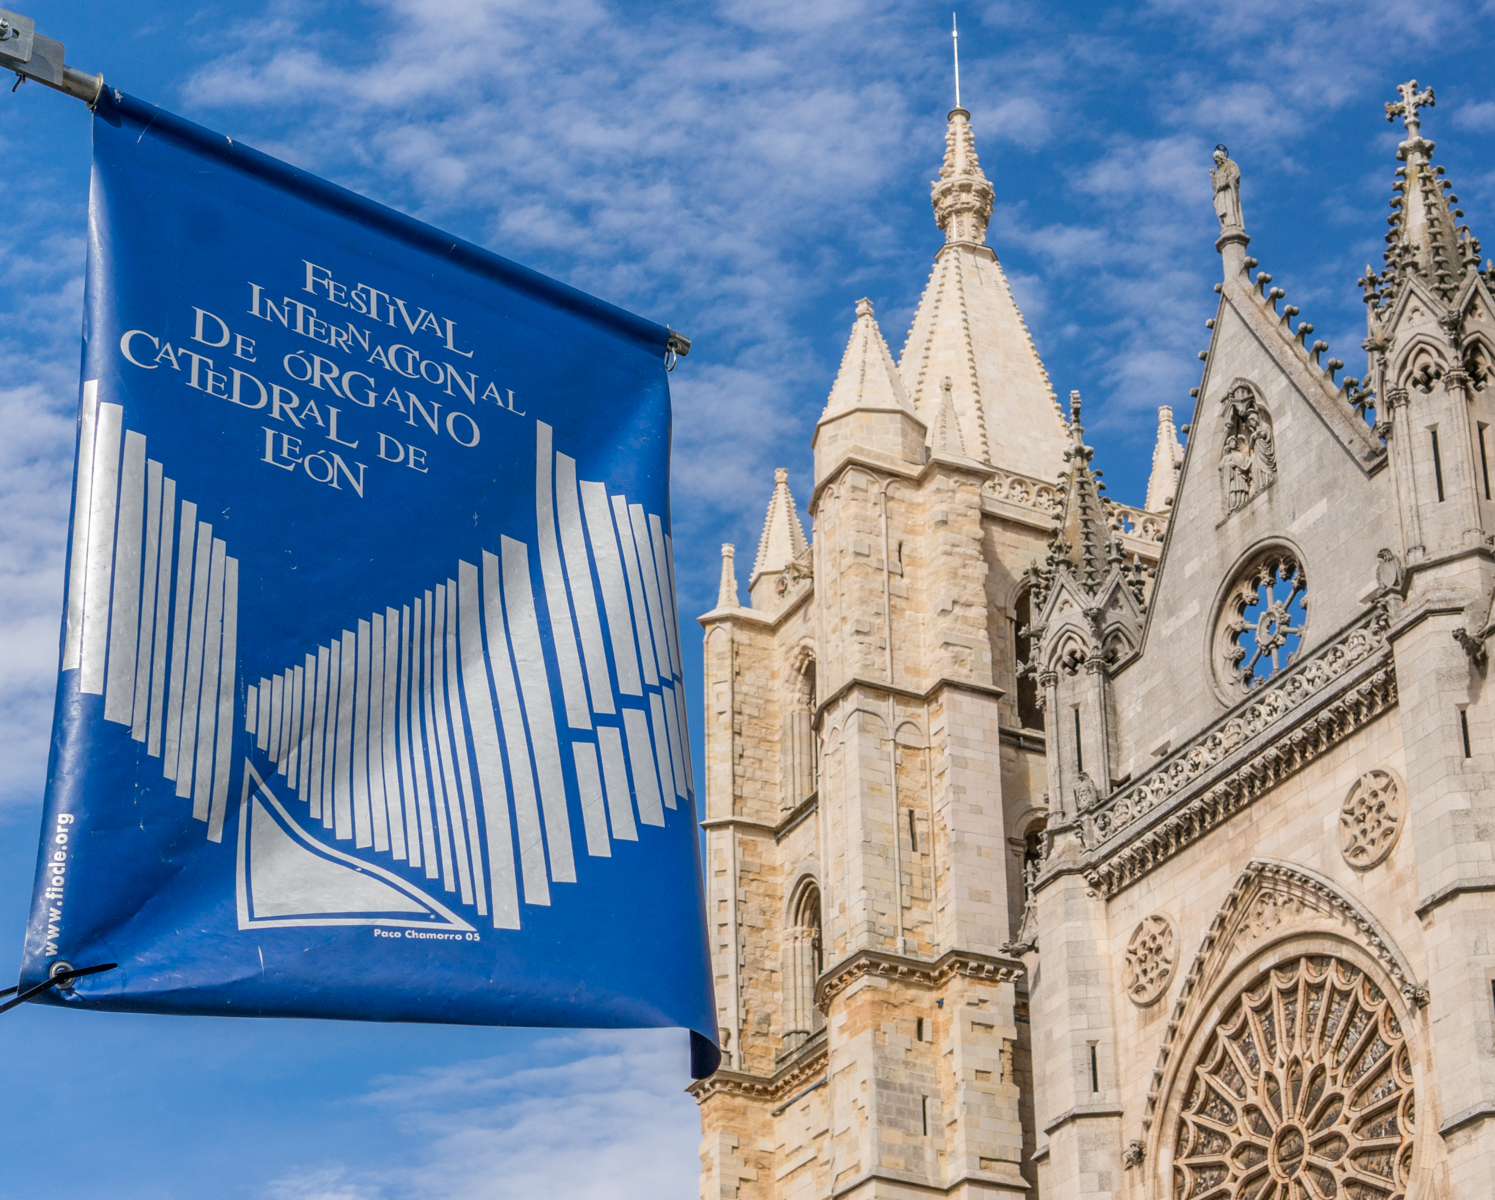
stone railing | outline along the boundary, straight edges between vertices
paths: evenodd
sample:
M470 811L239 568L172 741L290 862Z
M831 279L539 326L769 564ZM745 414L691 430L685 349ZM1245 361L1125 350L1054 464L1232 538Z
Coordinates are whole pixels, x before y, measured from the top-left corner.
M984 495L1049 515L1057 515L1064 495L1057 484L1011 472L998 470L983 484L982 491Z
M1150 513L1143 510L1108 500L1106 504L1111 526L1123 534L1148 541L1161 543L1167 524L1167 515Z
M1017 505L1050 516L1057 516L1063 503L1064 491L1058 484L999 469L982 487L983 494L997 500ZM1167 517L1105 499L1103 503L1110 526L1124 535L1147 541L1161 543L1166 527Z
M1237 709L1134 782L1122 788L1079 819L1086 850L1096 850L1258 738L1266 734L1358 666L1389 655L1386 614L1378 607L1370 616L1262 688L1243 708ZM1328 728L1298 730L1287 740L1293 767L1313 756ZM1366 698L1377 713L1394 695L1394 678L1388 678L1389 688L1373 688ZM1242 791L1239 780L1221 779L1214 789L1227 788L1233 796ZM1248 756L1241 769L1249 771L1255 765ZM1274 761L1272 775L1277 777L1279 764ZM1244 795L1255 794L1256 788L1246 788ZM1338 721L1331 713L1325 721ZM1367 710L1364 719L1375 713Z

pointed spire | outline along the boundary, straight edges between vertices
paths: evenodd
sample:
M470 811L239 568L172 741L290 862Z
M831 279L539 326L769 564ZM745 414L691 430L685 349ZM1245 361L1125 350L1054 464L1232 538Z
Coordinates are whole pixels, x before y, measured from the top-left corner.
M958 107L950 113L941 178L932 184L932 201L938 225L946 233L899 359L898 369L919 420L934 426L944 406L943 380L952 380L954 408L966 456L1014 472L1050 481L1058 476L1067 439L1064 420L1046 372L996 256L984 243L995 194L980 168L967 110Z
M1176 493L1178 473L1184 455L1178 440L1171 406L1161 406L1158 410L1158 429L1145 505L1148 512L1161 512L1169 507Z
M942 401L932 432L931 444L935 453L964 458L966 453L953 398L952 380L946 376L942 381Z
M722 564L717 608L739 608L738 584L735 573L735 546L731 544L721 544Z
M1467 272L1479 270L1480 245L1467 226L1456 226L1455 220L1464 214L1450 205L1457 205L1457 196L1444 194L1453 185L1444 178L1444 168L1431 166L1430 156L1436 144L1421 135L1419 110L1436 105L1432 87L1419 92L1416 80L1398 86L1400 101L1385 104L1387 121L1402 119L1408 138L1399 144L1397 156L1405 165L1397 168L1385 259L1387 269L1381 278L1367 272L1367 280L1382 287L1378 299L1389 303L1400 292L1400 284L1413 273L1444 300L1450 300Z
M784 570L807 549L807 545L788 484L788 472L786 468L778 468L775 472L775 487L769 504L749 587L751 588L760 575Z
M863 298L856 304L856 317L839 371L828 398L824 416L856 408L900 408L912 414L913 410L889 350L876 321L871 300Z
M931 184L931 198L939 228L945 232L947 243L963 242L984 245L987 226L994 206L994 189L982 171L976 151L968 111L957 106L949 113L946 138L946 149L939 180Z
M1110 566L1121 562L1120 546L1108 522L1100 493L1103 485L1098 482L1099 474L1089 468L1093 450L1084 444L1080 417L1081 405L1080 392L1072 391L1071 396L1070 447L1064 454L1069 467L1060 519L1048 554L1047 571L1051 578L1054 571L1062 567L1086 590L1094 593L1106 579Z

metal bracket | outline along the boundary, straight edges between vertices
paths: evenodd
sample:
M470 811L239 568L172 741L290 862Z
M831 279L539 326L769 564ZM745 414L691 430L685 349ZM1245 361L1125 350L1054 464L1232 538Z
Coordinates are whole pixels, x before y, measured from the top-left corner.
M665 368L667 372L673 371L678 358L688 355L691 345L691 340L684 335L671 329L668 333L667 346L665 356Z
M103 89L103 74L89 75L67 65L64 60L65 47L62 43L35 33L35 21L23 15L0 9L0 69L13 71L20 80L30 79L84 101L92 109Z
M55 963L49 979L26 990L0 1006L0 1015L31 999L54 986L67 990L75 979L115 969L119 964L109 963L79 969L75 969L64 963ZM19 986L0 990L0 997L11 995L19 991Z

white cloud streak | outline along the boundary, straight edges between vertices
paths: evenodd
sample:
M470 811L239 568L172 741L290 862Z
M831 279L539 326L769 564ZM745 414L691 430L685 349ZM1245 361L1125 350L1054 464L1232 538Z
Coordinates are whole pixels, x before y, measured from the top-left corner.
M479 1060L405 1076L382 1078L362 1099L374 1119L390 1122L402 1162L397 1166L380 1168L326 1161L290 1170L267 1187L265 1200L532 1200L538 1196L563 1196L570 1200L647 1200L695 1195L699 1130L696 1105L682 1090L688 1054L683 1032L650 1031L564 1033L538 1042L521 1066L504 1058Z

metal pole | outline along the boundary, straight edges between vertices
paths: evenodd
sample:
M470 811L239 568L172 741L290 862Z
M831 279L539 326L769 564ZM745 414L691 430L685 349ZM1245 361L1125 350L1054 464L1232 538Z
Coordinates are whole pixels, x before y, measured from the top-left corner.
M0 8L0 69L14 71L20 82L29 79L79 99L92 108L102 92L104 80L102 74L90 75L65 64L63 43L35 33L35 20Z

